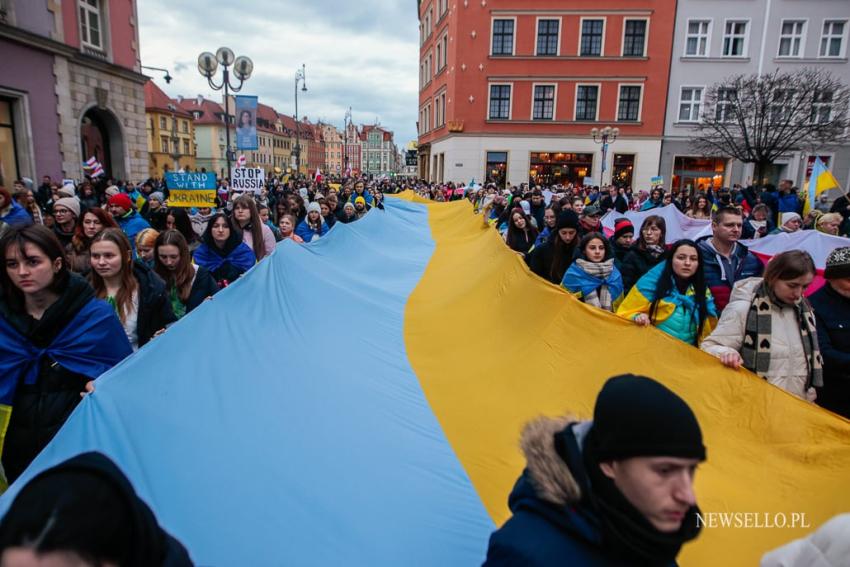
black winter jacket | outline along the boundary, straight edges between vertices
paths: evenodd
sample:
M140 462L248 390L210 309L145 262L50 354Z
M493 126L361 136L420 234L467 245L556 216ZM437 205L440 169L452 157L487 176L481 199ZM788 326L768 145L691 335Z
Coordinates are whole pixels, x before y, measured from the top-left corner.
M635 244L625 256L622 262L622 267L621 272L623 279L624 289L624 293L628 294L629 290L635 285L640 278L656 265L665 259L665 253L655 257L650 252L640 248Z
M139 302L137 326L137 338L139 348L145 345L153 336L156 332L177 320L173 312L164 281L152 270L137 260L133 266L133 273L139 285Z
M850 299L839 294L828 283L808 298L815 312L819 345L823 359L824 374L823 376L824 386L818 390L817 404L850 419Z
M90 378L73 372L46 357L40 363L36 381L32 384L19 383L15 392L13 406L2 455L2 463L9 483L13 482L55 435L81 400L81 394ZM47 348L86 304L94 299L94 292L88 283L80 276L71 274L68 286L56 302L47 309L40 320L34 319L26 313L13 310L6 300L0 295L0 314L19 332L38 348Z
M187 314L199 306L208 297L212 296L220 290L216 281L208 270L201 266L197 266L195 278L191 290L186 302L186 312Z

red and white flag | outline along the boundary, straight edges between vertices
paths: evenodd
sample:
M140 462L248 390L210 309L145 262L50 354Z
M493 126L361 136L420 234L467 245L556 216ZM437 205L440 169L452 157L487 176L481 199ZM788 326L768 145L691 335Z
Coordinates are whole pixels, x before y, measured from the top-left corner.
M247 159L245 155L243 154L237 158L237 167L241 168L245 167L247 163Z
M317 167L315 175L315 180L317 183L321 183L322 179L322 173L319 167Z
M83 168L88 172L89 177L95 178L104 175L104 171L101 164L94 156L93 156L83 163Z

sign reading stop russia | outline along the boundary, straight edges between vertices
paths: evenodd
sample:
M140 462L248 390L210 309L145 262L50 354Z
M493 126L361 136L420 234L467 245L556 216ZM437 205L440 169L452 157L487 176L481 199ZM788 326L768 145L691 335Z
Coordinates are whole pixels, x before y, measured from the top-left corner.
M232 179L231 186L234 191L259 193L264 185L265 181L265 170L262 168L249 168L241 167L232 170Z

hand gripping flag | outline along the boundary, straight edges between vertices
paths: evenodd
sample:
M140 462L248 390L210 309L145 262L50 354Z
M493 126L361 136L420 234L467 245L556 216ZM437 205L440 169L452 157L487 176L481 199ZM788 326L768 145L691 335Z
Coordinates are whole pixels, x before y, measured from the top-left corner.
M663 382L690 403L701 423L709 457L696 474L696 494L703 513L759 513L759 520L803 514L809 528L743 529L715 524L683 549L681 565L755 565L764 552L806 534L837 513L850 509L847 473L850 468L850 422L788 394L752 374L723 367L718 360L654 328L641 328L615 315L588 307L531 273L492 228L484 228L468 201L425 204L408 193L405 200L392 197L354 224L337 223L326 237L301 246L287 239L246 274L98 380L96 392L84 399L54 440L0 500L0 514L32 475L83 451L100 450L118 464L168 532L184 542L198 565L289 565L452 566L481 565L491 532L508 518L507 497L525 464L517 444L522 425L540 415L590 417L598 391L609 376L627 372L646 374ZM328 355L328 333L334 337L332 357Z

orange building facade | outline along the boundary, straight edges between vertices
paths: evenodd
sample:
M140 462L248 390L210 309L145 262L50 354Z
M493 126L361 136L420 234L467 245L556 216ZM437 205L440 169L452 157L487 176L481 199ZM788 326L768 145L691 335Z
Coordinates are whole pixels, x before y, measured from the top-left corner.
M658 174L676 9L676 0L422 0L419 5L420 34L419 175L436 182L492 181L500 185L575 183L591 180L596 184L618 183L648 189L650 178ZM602 146L591 137L591 128L618 127L620 135L608 146L604 161Z

